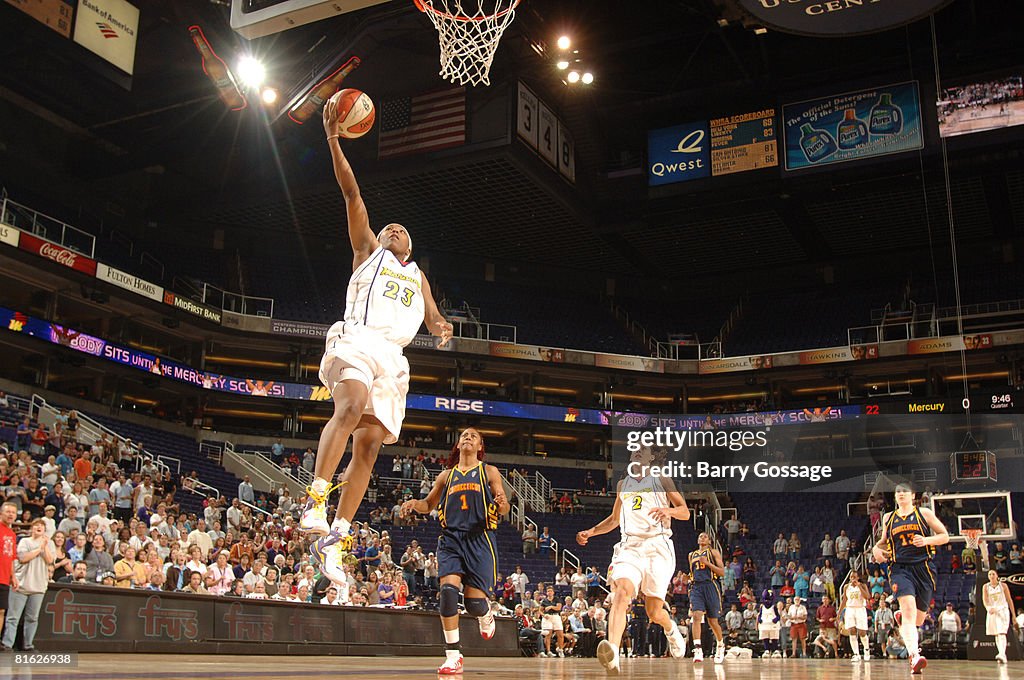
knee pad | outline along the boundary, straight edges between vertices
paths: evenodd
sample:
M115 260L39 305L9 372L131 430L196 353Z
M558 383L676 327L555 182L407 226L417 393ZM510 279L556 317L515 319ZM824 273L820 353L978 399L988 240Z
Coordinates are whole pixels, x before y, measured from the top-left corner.
M448 617L459 615L458 602L460 592L458 588L451 584L443 584L440 589L439 604L439 612L442 617Z
M467 613L475 617L485 616L489 611L489 607L488 600L484 598L470 598L468 597L464 599L465 606Z

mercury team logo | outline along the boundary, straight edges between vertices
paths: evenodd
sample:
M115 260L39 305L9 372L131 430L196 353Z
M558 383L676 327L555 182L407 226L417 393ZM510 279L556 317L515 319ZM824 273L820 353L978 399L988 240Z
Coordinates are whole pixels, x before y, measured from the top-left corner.
M96 25L105 39L119 38L119 35L115 29L107 23L103 22L96 22Z

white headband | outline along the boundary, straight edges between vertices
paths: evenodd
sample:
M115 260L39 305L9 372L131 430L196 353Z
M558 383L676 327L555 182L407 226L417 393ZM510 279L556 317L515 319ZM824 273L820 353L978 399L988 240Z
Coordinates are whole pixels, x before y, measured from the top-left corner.
M411 234L409 234L408 230L404 228L404 226L397 223L390 223L384 226L377 234L377 239L380 243L380 239L383 233L389 226L396 225L402 227L406 234L409 241L409 247L404 259L407 260L411 257L412 249L412 241Z

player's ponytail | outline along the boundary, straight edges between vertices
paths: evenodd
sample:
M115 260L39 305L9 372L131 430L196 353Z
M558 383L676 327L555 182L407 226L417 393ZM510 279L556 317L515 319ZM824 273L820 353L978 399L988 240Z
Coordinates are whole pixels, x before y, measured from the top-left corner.
M452 448L446 463L446 468L453 468L457 466L460 458L460 453L457 439ZM485 442L483 437L477 429L477 434L480 434L480 440L481 444L479 452L477 454L478 460L483 461L485 458ZM468 429L475 429L477 428L465 428Z

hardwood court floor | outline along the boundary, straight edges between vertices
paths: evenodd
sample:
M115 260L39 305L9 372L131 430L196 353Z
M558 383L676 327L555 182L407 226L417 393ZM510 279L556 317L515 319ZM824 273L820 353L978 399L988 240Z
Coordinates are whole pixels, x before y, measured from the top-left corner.
M82 653L75 669L10 667L10 654L0 660L0 677L29 678L36 680L88 679L93 680L217 680L221 679L272 680L366 679L371 680L404 680L408 678L436 678L436 668L441 659L429 657L324 657L92 654ZM622 673L618 677L624 680L663 680L667 678L691 678L698 680L911 680L906 662L874 660L868 664L852 664L847 661L822 660L773 660L729 661L717 666L712 662L696 666L689 660L643 659L622 659ZM492 680L524 680L529 677L544 680L601 680L607 676L595 659L468 658L464 677ZM998 667L994 662L932 660L920 680L1024 680L1024 661Z

